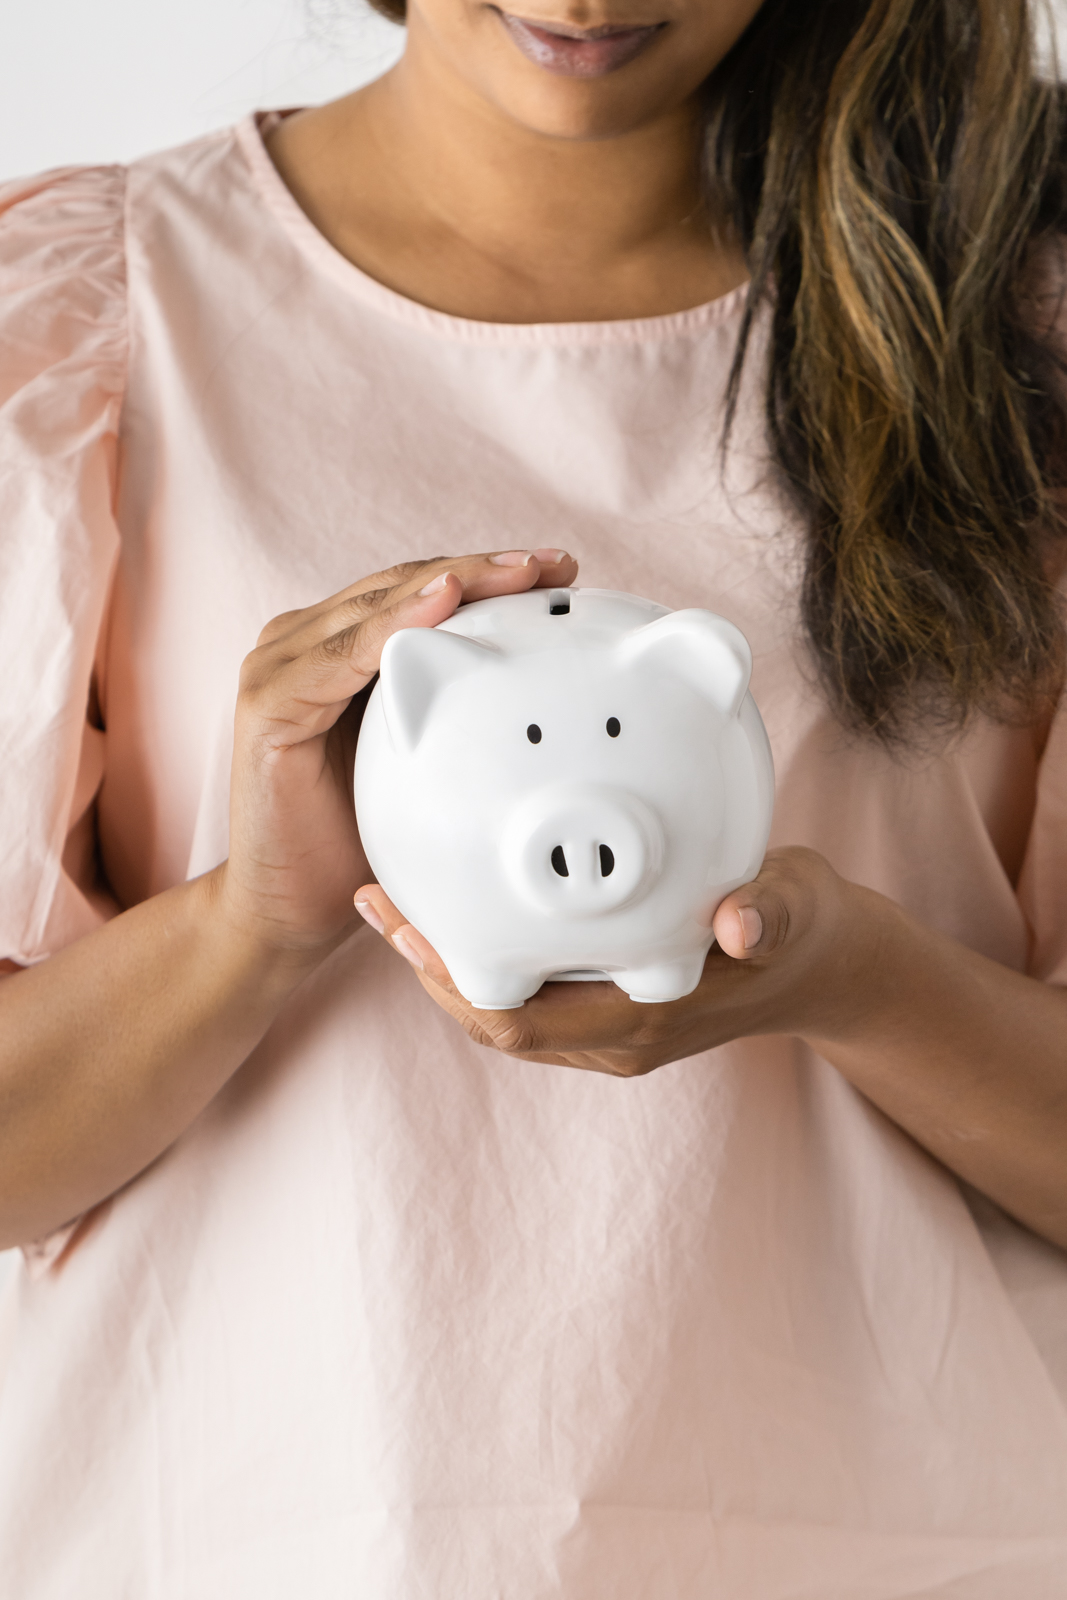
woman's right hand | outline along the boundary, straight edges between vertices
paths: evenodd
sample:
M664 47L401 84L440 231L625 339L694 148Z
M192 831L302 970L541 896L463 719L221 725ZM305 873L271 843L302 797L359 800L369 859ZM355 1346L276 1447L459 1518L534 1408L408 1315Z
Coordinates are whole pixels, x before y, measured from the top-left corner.
M353 894L369 877L354 813L352 766L361 705L352 701L374 678L387 637L404 627L435 626L465 601L573 582L577 565L560 551L519 552L413 562L364 579L323 603L275 618L244 663L236 712L229 859L214 871L145 899L44 961L0 980L0 1248L40 1238L79 1217L140 1173L183 1132L249 1057L293 991L358 921Z
M352 770L360 707L354 699L376 675L385 641L401 628L436 626L464 602L546 586L572 584L578 564L563 551L542 549L405 563L363 579L319 604L273 618L243 665L236 715L231 789L230 856L216 874L216 907L239 929L276 952L308 957L327 952L360 921L353 913L353 892L371 876L358 835L352 795Z

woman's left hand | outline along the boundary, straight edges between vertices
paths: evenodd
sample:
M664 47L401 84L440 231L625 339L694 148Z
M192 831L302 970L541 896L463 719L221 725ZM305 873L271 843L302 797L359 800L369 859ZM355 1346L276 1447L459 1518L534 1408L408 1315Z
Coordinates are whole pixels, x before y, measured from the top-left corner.
M521 1058L631 1078L745 1035L775 1033L831 1034L854 1002L877 944L879 907L893 908L888 901L841 878L820 854L803 847L770 851L757 878L723 899L712 921L717 943L708 954L700 983L690 995L670 1003L636 1003L611 982L548 982L519 1009L499 1012L473 1010L456 989L439 955L414 927L407 923L378 884L360 888L355 901L362 914L417 970L425 990L479 1043Z
M415 966L426 991L479 1042L514 1056L630 1078L747 1035L788 1034L806 1039L875 1105L947 1166L1047 1239L1067 1249L1067 990L1010 969L917 920L890 899L840 877L822 856L807 848L771 850L757 878L724 898L712 920L716 939L695 992L670 1004L636 1004L611 982L547 983L518 1010L475 1012L457 992L439 956L374 884L357 892L357 908Z

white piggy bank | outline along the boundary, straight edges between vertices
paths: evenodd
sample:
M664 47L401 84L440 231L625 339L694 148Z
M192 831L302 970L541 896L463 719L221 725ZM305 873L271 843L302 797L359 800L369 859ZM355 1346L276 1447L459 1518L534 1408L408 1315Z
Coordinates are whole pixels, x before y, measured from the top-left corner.
M437 948L461 994L477 1009L515 1009L549 979L610 978L636 1002L679 999L696 988L712 938L710 918L724 894L755 876L764 855L773 805L773 767L765 730L748 688L752 658L745 638L731 623L703 609L673 611L634 596L595 589L538 590L471 603L435 629L406 629L388 639L362 725L355 766L355 804L363 844L375 876L401 912Z

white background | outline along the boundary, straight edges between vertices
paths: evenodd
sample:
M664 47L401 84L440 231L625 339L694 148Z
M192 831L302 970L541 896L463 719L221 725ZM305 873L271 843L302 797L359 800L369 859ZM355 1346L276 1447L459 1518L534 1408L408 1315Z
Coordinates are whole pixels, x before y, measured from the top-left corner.
M0 0L0 178L76 163L122 161L182 141L235 120L253 108L315 103L338 95L386 70L402 47L403 32L377 16L359 0L67 0ZM1067 19L1067 0L1053 0L1061 32ZM12 1265L11 1252L0 1254L0 1288Z
M331 98L385 70L401 47L403 32L370 11L364 0L0 0L0 178L70 163L120 161L179 142L231 122L252 108L310 103ZM1059 21L1067 21L1067 0L1051 0Z
M380 73L397 57L404 32L378 16L361 0L0 0L0 179L59 165L127 160L147 151L175 144L236 120L252 108L312 103L334 97Z

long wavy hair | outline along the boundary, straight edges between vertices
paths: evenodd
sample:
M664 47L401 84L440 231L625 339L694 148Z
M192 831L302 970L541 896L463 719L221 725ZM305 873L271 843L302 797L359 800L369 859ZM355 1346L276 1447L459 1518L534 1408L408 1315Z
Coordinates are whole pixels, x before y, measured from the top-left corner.
M829 698L842 723L890 742L914 731L918 715L958 729L977 710L1001 719L1030 720L1047 711L1063 682L1065 630L1055 580L1067 557L1067 374L1046 304L1040 315L1030 290L1036 262L1057 265L1067 203L1064 98L1057 84L1038 77L1029 0L768 0L706 86L705 172L713 209L729 217L748 254L751 284L730 383L727 432L756 318L768 307L770 327L766 404L772 449L809 529L801 599L804 628ZM403 20L404 0L371 0L384 15Z

